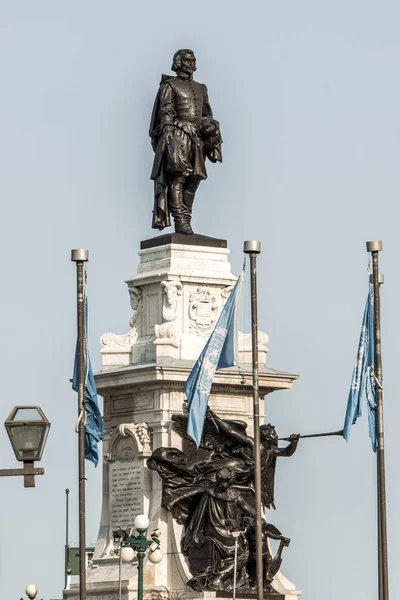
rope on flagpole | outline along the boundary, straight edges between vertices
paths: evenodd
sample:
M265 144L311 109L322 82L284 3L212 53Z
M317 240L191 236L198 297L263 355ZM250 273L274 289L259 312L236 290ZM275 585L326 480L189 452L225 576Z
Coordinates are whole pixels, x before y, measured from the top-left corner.
M372 366L370 368L370 374L372 378L373 378L375 382L381 390L383 390L383 386L379 381L375 374L375 372Z
M86 266L84 266L84 305L85 309L84 314L84 341L83 339L84 345L85 365L86 369L85 376L85 386L86 388L88 378L89 370L89 366L87 340L87 331L88 327L87 322L87 296L88 278L87 273ZM84 408L85 399L83 401L83 406Z
M85 406L86 402L86 390L88 378L89 370L89 361L87 341L87 311L88 313L87 304L87 295L88 279L86 265L85 263L84 268L84 332L83 341L85 361L85 368L84 391L84 396L83 396L81 412L83 413L84 426L86 426L87 420L87 414Z
M84 310L84 334L83 339L85 362L85 373L84 388L86 389L87 382L88 378L89 369L88 352L86 336L87 326L87 282L88 280L86 266L84 266L84 284L83 288ZM79 429L80 423L83 419L84 426L86 426L87 420L87 414L85 406L85 393L82 402L81 408L77 422L75 426L75 432L79 434Z
M246 382L245 378L245 374L240 367L240 366L237 360L237 364L233 365L238 369L239 374L241 378L241 383L243 386ZM243 263L242 270L239 276L242 280L241 285L243 282L244 274L246 271L247 254L245 254ZM238 311L238 321L236 325L237 329L237 345L238 349L237 350L239 354L239 325L240 311ZM242 291L240 288L241 297L243 298L243 302L244 314L246 314L246 294L242 295ZM240 296L237 301L240 302Z
M84 424L86 424L86 412L84 408L82 408L79 415L75 428L75 432L78 433L79 433L79 429L80 421L81 421L83 417L85 420Z

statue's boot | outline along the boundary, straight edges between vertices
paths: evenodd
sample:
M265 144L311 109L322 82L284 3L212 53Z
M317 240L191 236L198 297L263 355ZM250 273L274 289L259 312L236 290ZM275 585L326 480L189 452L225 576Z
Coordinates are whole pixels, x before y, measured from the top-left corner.
M186 178L183 176L177 176L172 181L170 188L169 200L171 212L175 223L175 232L189 235L193 234L190 224L187 223L185 211L185 207L183 203L183 188Z
M196 191L199 185L200 180L192 178L188 178L183 188L183 201L184 219L190 230L190 234L194 234L191 225L192 213L192 209Z
M189 225L184 221L179 221L175 219L175 232L177 233L181 233L187 235L192 235L193 231L190 225Z
M188 235L193 235L193 230L191 226L191 212L188 214L186 211L184 218L184 222L186 230Z

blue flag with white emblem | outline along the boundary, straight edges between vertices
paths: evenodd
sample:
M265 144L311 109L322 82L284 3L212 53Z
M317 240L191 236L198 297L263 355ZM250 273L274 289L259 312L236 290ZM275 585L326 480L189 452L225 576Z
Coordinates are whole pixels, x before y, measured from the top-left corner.
M348 400L343 433L343 437L347 440L349 439L351 427L362 414L362 402L366 399L369 427L369 434L374 452L376 452L377 447L376 428L376 412L375 391L374 368L374 337L373 314L373 289L371 283L367 300L361 330L356 363L354 368Z
M98 461L98 442L102 440L104 435L104 429L102 416L98 404L97 391L93 374L91 363L86 344L85 369L85 414L79 418L85 418L85 458L93 462L97 467ZM78 342L76 346L72 387L74 391L78 391ZM88 309L87 305L86 286L85 287L85 339L87 342L87 315Z
M187 432L199 447L201 440L208 403L209 396L214 376L216 370L232 366L237 363L237 312L239 291L243 275L243 271L233 288L211 335L187 379L185 390L188 402L187 406L189 413Z

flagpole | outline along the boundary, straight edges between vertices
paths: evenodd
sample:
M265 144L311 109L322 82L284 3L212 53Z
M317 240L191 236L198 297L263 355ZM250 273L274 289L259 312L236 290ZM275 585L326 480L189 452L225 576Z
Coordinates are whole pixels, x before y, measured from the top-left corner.
M254 471L255 493L256 532L256 570L257 600L263 600L263 570L262 547L262 512L261 489L261 471L260 448L260 428L259 405L259 380L258 357L258 330L257 297L256 262L257 254L261 253L261 244L257 241L246 241L244 244L244 253L249 254L250 258L251 294L252 345L253 396L254 439Z
M67 488L65 491L65 496L66 506L65 504L66 512L66 519L65 526L66 524L65 531L66 532L65 545L65 589L67 589L68 581L68 571L69 549L69 494L70 490Z
M85 414L85 332L84 281L84 263L88 261L88 250L82 249L76 249L71 251L71 261L76 262L77 272L77 337L78 367L78 440L79 490L79 562L80 566L79 573L80 580L79 587L79 596L80 600L86 600L86 550L85 527Z
M389 600L388 571L387 534L386 503L385 465L384 448L384 430L383 407L382 364L381 335L380 312L380 285L381 281L379 273L378 255L382 248L382 242L381 240L367 242L367 251L372 253L372 257L373 271L372 276L374 299L373 307L374 327L375 356L374 366L376 381L375 389L376 391L376 424L377 446L377 485L378 507L378 560L379 582L379 600Z

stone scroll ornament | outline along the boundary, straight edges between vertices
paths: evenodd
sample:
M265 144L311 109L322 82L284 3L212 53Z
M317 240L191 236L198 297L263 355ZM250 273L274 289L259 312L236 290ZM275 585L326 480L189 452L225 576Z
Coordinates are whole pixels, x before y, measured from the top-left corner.
M184 528L181 543L182 553L187 557L192 577L186 584L196 591L213 590L233 590L235 543L234 531L237 538L237 587L246 590L256 587L256 561L253 438L246 433L246 422L222 420L208 408L201 444L199 450L187 434L187 415L172 415L174 428L184 440L184 452L175 448L160 447L155 450L147 462L149 468L157 471L163 482L163 505ZM260 427L260 447L262 470L262 503L265 508L275 508L274 497L274 485L276 461L278 457L291 456L296 450L299 436L293 433L290 444L284 448L278 448L278 438L274 427L269 424ZM273 592L272 582L281 565L283 548L291 542L272 524L263 522L263 545L264 589ZM268 538L281 541L275 557L271 555Z
M109 332L102 335L100 342L103 348L104 347L119 350L117 349L127 350L129 351L138 338L137 323L141 314L142 304L142 292L141 288L135 287L131 287L129 290L130 301L131 307L134 312L129 322L131 328L127 334L120 335Z

